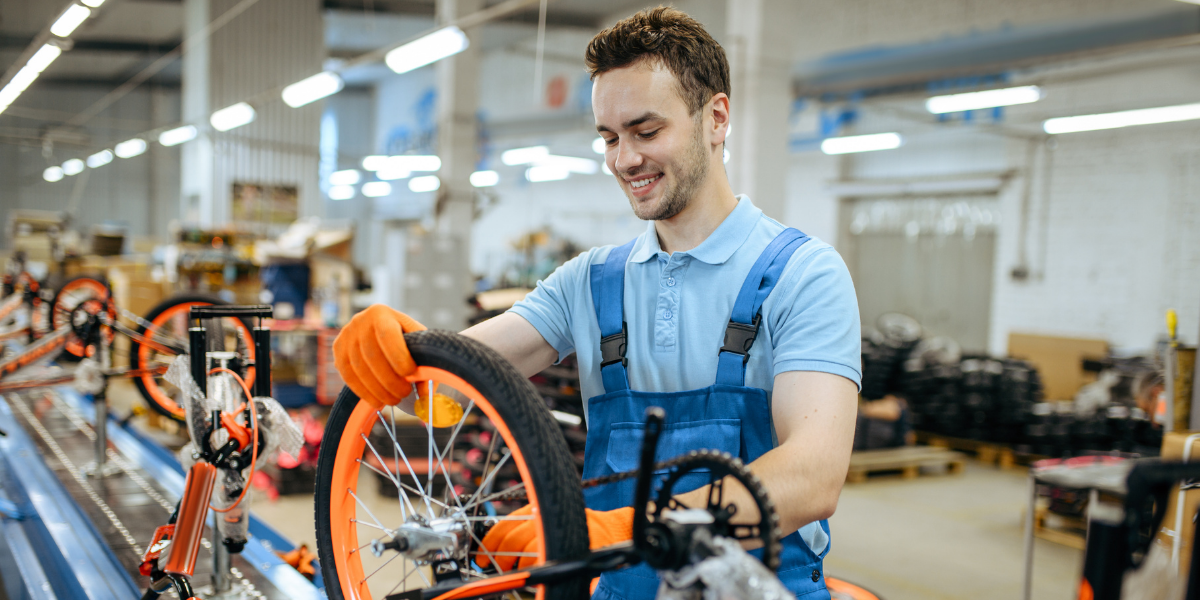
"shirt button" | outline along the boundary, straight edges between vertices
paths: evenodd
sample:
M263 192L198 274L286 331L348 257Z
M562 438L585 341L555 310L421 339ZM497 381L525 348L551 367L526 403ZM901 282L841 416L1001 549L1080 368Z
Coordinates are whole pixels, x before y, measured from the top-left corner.
M676 283L675 279L673 277L669 277L666 281L666 285L673 287Z
M820 574L819 570L813 570L811 576L813 582L818 582L820 578Z
M667 320L669 320L673 317L673 313L669 310L668 310L663 313L663 318Z

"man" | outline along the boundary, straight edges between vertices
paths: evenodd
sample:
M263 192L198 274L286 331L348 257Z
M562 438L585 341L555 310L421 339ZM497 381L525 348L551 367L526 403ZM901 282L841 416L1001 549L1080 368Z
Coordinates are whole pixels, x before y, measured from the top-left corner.
M592 477L635 468L642 410L651 404L665 407L669 420L659 447L664 458L703 448L723 449L748 461L778 508L785 537L780 578L798 596L827 599L822 560L829 547L828 517L833 514L847 469L853 440L857 387L861 378L859 318L853 287L844 263L830 246L768 218L745 197L734 196L723 167L724 142L729 128L729 68L723 50L699 23L677 10L663 7L637 13L600 33L590 42L585 59L594 81L593 104L597 129L606 144L605 160L638 217L649 222L646 232L625 246L595 248L564 264L510 311L463 332L495 349L527 377L576 351L589 425L584 477ZM615 485L587 490L589 531L593 544L630 538L632 487ZM652 570L642 567L604 574L594 598L653 599L657 587ZM395 369L408 368L390 340L389 347L334 348L339 370L386 356ZM420 327L414 321L383 307L373 307L356 318L347 328ZM482 542L491 550L512 548L511 539L529 540L531 521L501 523ZM757 513L747 497L733 496L742 516ZM684 503L705 493L703 489L679 496ZM361 374L346 377L353 390Z

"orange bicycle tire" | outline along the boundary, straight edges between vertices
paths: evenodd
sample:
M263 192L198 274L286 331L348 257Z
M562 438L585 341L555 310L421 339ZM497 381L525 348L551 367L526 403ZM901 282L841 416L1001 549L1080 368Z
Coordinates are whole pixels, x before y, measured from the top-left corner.
M521 477L538 526L538 563L582 557L589 549L580 482L559 429L535 389L506 362L482 344L450 332L428 331L405 335L405 340L419 368L405 379L413 383L435 382L439 393L450 388L472 402L479 415L486 416L510 452ZM315 505L318 551L328 596L332 600L371 600L372 596L363 565L358 517L370 511L358 509L358 481L371 430L391 409L376 410L345 388L331 411L318 462ZM581 597L586 591L586 580L537 588L537 599L553 600Z

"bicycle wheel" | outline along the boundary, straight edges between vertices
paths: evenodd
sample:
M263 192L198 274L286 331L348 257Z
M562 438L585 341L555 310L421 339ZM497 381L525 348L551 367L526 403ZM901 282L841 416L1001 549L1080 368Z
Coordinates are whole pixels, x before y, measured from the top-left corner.
M107 308L109 315L114 321L117 317L116 309L111 302L109 287L103 278L84 276L78 276L67 281L58 289L51 304L50 317L51 332L70 322L75 309L81 306L94 314ZM60 358L68 360L77 360L84 357L86 349L82 341L73 337L66 342L65 352ZM102 327L102 333L110 344L116 335L110 327Z
M406 343L419 369L407 380L450 397L463 407L463 416L451 427L436 429L405 413L416 399L412 393L398 406L375 410L345 387L332 409L319 452L315 506L318 550L327 594L331 600L381 600L391 594L428 587L446 578L477 579L499 574L490 568L486 573L475 566L475 557L491 555L480 547L486 520L535 519L539 527L536 562L579 558L588 552L587 526L580 483L563 436L531 383L495 352L476 341L449 332L428 331L404 335ZM540 599L573 600L585 597L588 581L578 581L526 590ZM411 542L405 552L378 547L398 535ZM373 477L388 493L384 499L363 489ZM533 516L507 516L525 502L534 505ZM443 539L441 548L417 543L422 537Z
M191 307L229 304L217 298L204 295L181 295L169 298L152 308L137 328L137 332L155 344L147 344L131 338L129 363L132 370L145 369L151 371L132 378L134 383L151 408L157 412L181 422L186 419L186 411L178 402L179 390L163 378L166 369L177 355L188 353L188 315ZM213 334L214 324L205 324L211 330L208 338L213 350L231 350L251 361L255 360L253 340L249 324L241 319L224 318L211 320L220 325L216 329L225 335ZM252 366L244 369L243 376L248 385L253 385L255 370Z

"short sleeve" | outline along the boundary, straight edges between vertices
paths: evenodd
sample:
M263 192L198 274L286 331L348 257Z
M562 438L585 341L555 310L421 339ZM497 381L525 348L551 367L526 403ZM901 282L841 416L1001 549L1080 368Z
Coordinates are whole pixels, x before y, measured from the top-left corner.
M839 375L851 380L861 389L862 378L860 317L853 282L844 261L832 247L823 244L805 256L795 256L783 274L779 284L764 304L764 314L770 326L773 355L773 376L790 371L818 371Z
M532 324L539 333L558 353L559 361L574 352L575 344L570 325L572 317L572 299L576 299L586 278L592 251L579 255L560 266L544 280L538 282L536 288L523 299L515 304L510 310Z

